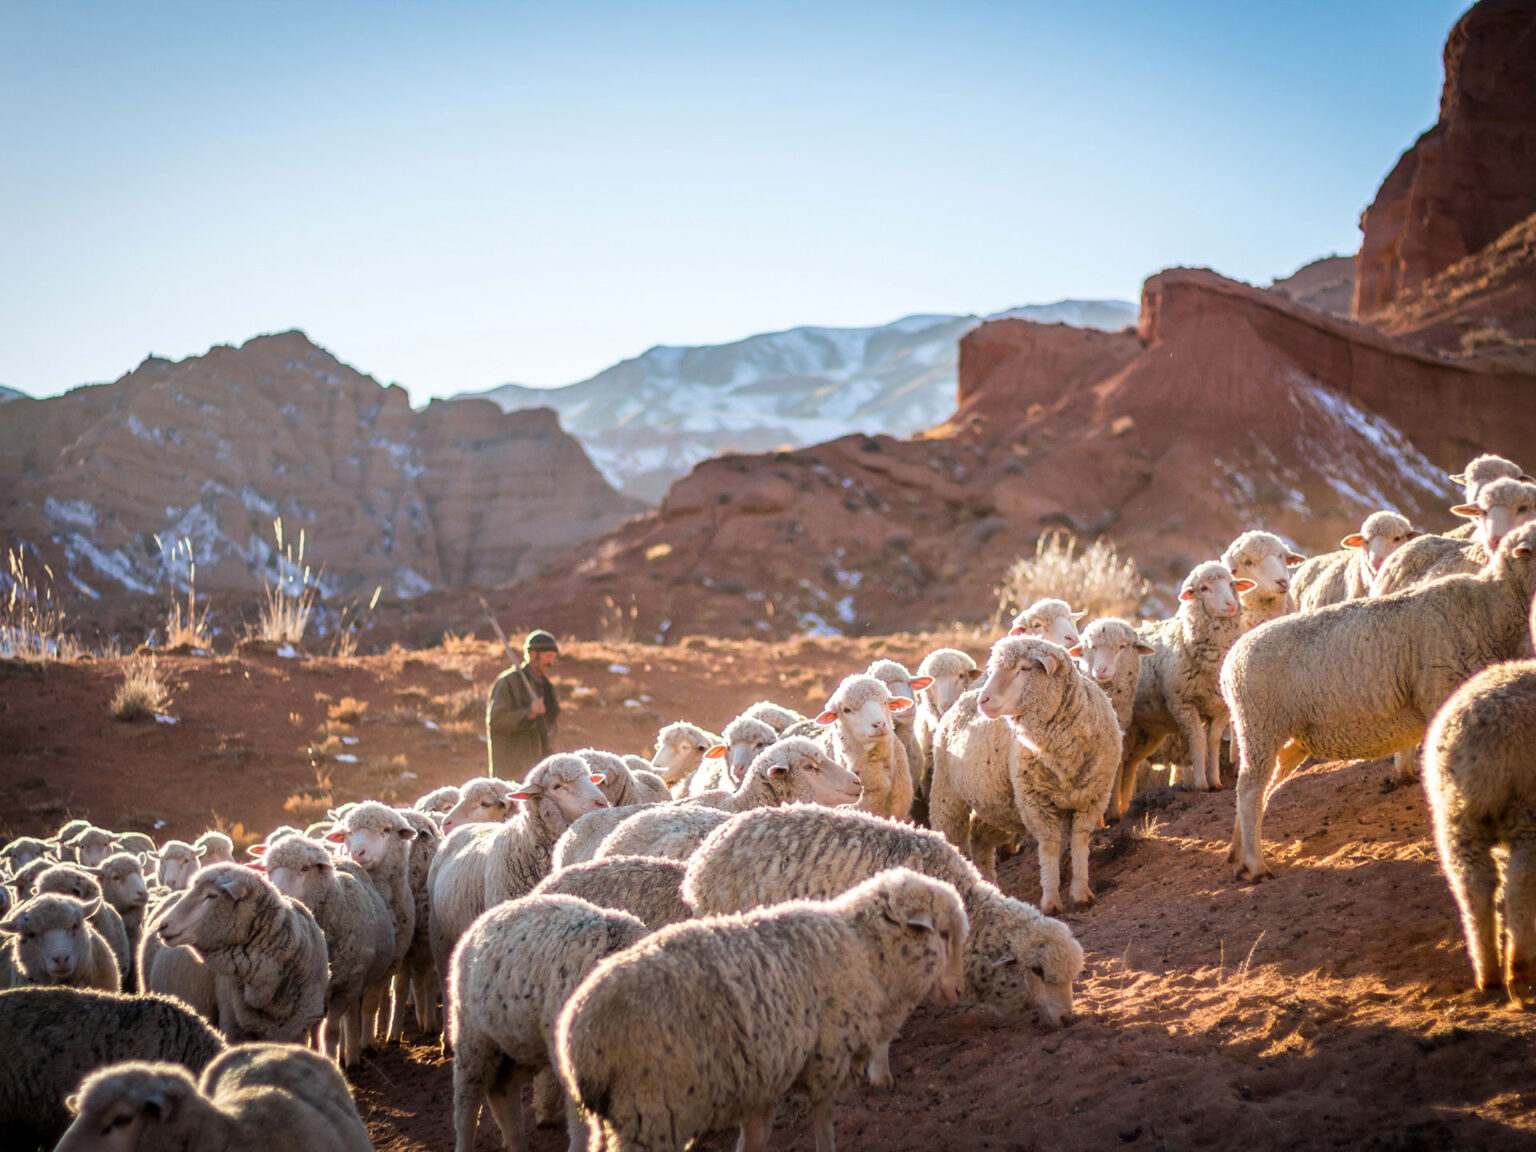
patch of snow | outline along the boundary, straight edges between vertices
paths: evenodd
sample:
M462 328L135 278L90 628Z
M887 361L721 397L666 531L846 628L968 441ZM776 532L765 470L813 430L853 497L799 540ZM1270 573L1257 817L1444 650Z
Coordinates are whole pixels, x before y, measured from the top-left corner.
M430 719L424 719L423 722L424 727L430 730L439 730L439 725Z
M249 511L271 517L275 517L278 512L278 507L276 502L266 497L252 486L246 485L241 491L240 496L241 502Z
M354 745L360 743L360 738L355 736L347 736L345 735L341 737L341 742L346 745Z
M154 716L155 721L161 724L174 725L179 722L178 718L167 714L156 712Z
M93 588L73 572L69 572L68 577L72 584L84 595L91 599L95 600L100 599L100 592Z
M630 670L628 666L620 663L611 663L608 667L608 672L612 674L619 675L627 674Z
M637 708L641 707L641 703L638 699L628 698L623 701L623 706L627 708Z
M44 500L43 511L50 519L93 529L98 523L98 514L94 506L84 500L73 500L63 501L50 497Z
M108 551L100 547L80 533L70 533L63 537L54 537L55 542L63 547L71 572L81 560L88 561L101 575L116 581L130 590L145 593L154 593L155 587L138 573L134 559L125 553L123 549Z
M432 591L434 587L432 582L409 567L395 569L394 578L394 595L399 598L411 598Z
M350 753L340 753L335 755L334 759L339 762L353 764L358 763L358 757Z
M275 653L278 657L285 658L297 658L299 654L295 648L290 644L285 643L278 648Z
M855 621L856 615L853 605L853 597L850 595L836 602L834 610L839 621L845 625L850 625Z
M843 635L841 631L831 626L823 616L813 612L800 613L798 620L799 631L805 636L812 638L824 638L839 637Z

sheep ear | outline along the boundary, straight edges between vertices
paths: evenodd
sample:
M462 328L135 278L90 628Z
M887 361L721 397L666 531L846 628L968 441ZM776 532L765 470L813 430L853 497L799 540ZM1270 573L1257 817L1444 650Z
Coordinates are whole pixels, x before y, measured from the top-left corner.
M1366 543L1366 537L1358 533L1345 536L1340 543L1341 547L1354 549L1358 549L1364 547Z
M1460 505L1451 508L1450 511L1454 514L1461 517L1472 519L1481 519L1484 514L1483 510L1477 505Z
M827 725L831 724L837 720L837 714L834 710L828 709L820 713L815 719L818 724Z
M345 829L333 829L324 836L325 841L339 844L345 842L347 837Z
M11 934L19 934L21 930L20 924L19 913L0 921L0 933Z
M908 914L905 922L907 927L919 929L929 932L935 932L935 927L930 913L926 912Z
M972 683L982 678L985 674L985 670L981 668L974 668L965 671L965 678Z
M1027 635L1027 630L1023 625L1010 628L1008 635L1013 636Z
M1285 556L1285 562L1288 567L1294 567L1304 563L1306 558L1298 554L1292 553Z
M1083 648L1081 643L1080 643L1067 649L1069 655L1075 658L1080 658L1083 652Z
M720 759L725 757L727 752L727 746L723 744L718 744L708 748L704 753L704 758L713 759Z
M1054 653L1046 652L1036 658L1035 663L1048 675L1054 676L1061 670L1063 663Z
M267 872L267 867L263 862L257 861L247 865L254 871L264 874Z
M408 842L417 839L417 831L412 827L407 825L397 830L397 834L400 839Z
M1510 556L1516 558L1525 558L1533 554L1533 548L1528 545L1522 544L1514 547L1510 550Z
M888 706L892 712L899 712L904 710L913 706L914 702L911 698L903 696L894 696L888 702Z
M1416 539L1423 535L1423 534L1420 530L1411 528L1405 535L1405 541Z
M217 883L219 887L232 899L238 901L248 894L248 884L242 877L231 877Z
M98 897L90 902L82 909L82 913L85 919L89 919L94 916L101 910L103 903L102 898Z
M770 764L767 769L768 776L780 776L787 775L789 771L788 765L776 762Z
M268 846L264 843L250 845L247 850L248 855L255 858L263 857L267 851Z
M929 687L933 684L935 678L931 676L916 676L911 679L909 683L913 691L921 691Z
M1257 586L1257 582L1246 578L1239 578L1234 581L1234 587L1238 593L1242 593L1251 590Z
M543 795L543 788L539 785L525 785L509 795L509 800L520 801L525 801L537 798Z
M1464 485L1466 482L1466 476L1464 472L1459 474L1448 474L1448 479L1453 483L1459 485Z
M194 846L194 852L196 856L200 858L206 855L209 849L209 845L202 845Z
M1156 650L1154 647L1139 640L1134 644L1134 650L1141 655L1145 656L1154 654Z
M1194 599L1195 594L1192 589L1182 589L1179 594L1179 601L1190 601Z
M1071 616L1074 622L1081 621L1089 615L1089 610L1085 609L1080 611L1072 613Z

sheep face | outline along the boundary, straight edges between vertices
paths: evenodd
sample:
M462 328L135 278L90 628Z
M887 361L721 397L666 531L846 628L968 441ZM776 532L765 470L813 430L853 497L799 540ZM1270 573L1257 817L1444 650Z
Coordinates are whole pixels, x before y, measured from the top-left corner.
M513 783L489 778L482 778L470 782L462 789L458 802L453 805L443 821L442 827L445 834L464 824L482 822L496 822L505 820L511 805L511 796L514 790Z
M73 977L86 953L88 929L85 922L102 907L99 899L86 903L69 896L54 894L45 894L32 899L0 923L0 933L19 937L16 955L18 966L30 982L46 984L63 983Z
M1469 503L1477 500L1482 487L1501 478L1510 478L1536 484L1536 479L1524 473L1518 465L1508 459L1492 454L1485 454L1472 459L1463 473L1448 476L1453 483L1463 486L1465 498Z
M513 800L531 801L542 797L552 801L570 823L589 812L610 806L610 802L598 787L605 777L592 773L580 757L570 754L561 754L547 758L535 767L519 790L511 795Z
M158 930L163 943L170 947L189 945L204 950L219 947L237 920L235 905L256 895L265 882L253 871L243 866L226 864L204 869L183 896L179 898L161 922Z
M882 682L869 675L848 676L828 701L822 713L816 717L817 722L825 725L835 723L842 725L845 734L852 743L869 745L892 732L895 715L909 709L913 701L907 697L893 697Z
M862 784L857 774L825 752L815 741L802 737L794 737L772 746L753 761L752 767L762 769L770 779L783 780L792 775L798 776L808 786L812 802L829 807L857 803L862 793Z
M778 736L768 723L741 715L727 725L722 735L723 743L708 750L704 756L711 758L725 757L733 781L741 782L749 767L761 752L772 745Z
M185 890L199 865L198 857L192 846L180 841L171 841L161 848L158 854L157 881L160 885L175 890Z
M103 892L107 899L119 912L145 907L148 902L147 884L143 875L143 865L139 858L128 853L116 853L103 862L98 872Z
M1081 645L1069 650L1070 655L1078 658L1089 677L1102 685L1113 681L1129 659L1153 654L1153 648L1141 641L1129 625L1117 620L1099 620L1084 631Z
M75 850L77 862L87 867L96 867L114 851L113 837L106 831L95 828L88 828L75 835L65 845Z
M442 818L447 816L457 805L461 797L461 790L453 786L445 786L419 798L412 807L428 816Z
M1341 547L1362 549L1366 569L1373 575L1379 572L1387 559L1404 544L1420 535L1405 518L1395 513L1377 512L1368 517L1362 526L1362 532L1345 537L1341 542Z
M915 707L916 693L929 687L934 679L930 676L911 676L901 664L891 660L877 660L868 667L867 673L883 682L893 698L904 698L914 702L907 707L893 713L900 721L912 717Z
M383 821L360 824L356 827L338 829L327 835L327 840L342 843L350 859L364 869L371 871L387 858L392 851L395 842L415 840L416 831L402 818L393 823Z
M275 866L270 864L265 865L268 877L275 887L286 896L309 905L313 903L311 888L319 889L328 886L334 874L334 866L328 855L322 851L319 858L302 862L296 861Z
M1076 624L1087 612L1074 612L1067 603L1057 599L1043 599L1024 609L1014 618L1009 634L1013 636L1033 636L1048 640L1063 648L1070 648L1079 643L1080 637Z
M1497 550L1500 541L1517 527L1536 519L1536 485L1512 479L1498 479L1484 486L1479 492L1476 503L1454 507L1454 514L1476 520L1481 541L1490 556Z
M233 853L233 842L227 835L215 832L206 832L194 842L194 848L204 867L222 863L236 863Z
M0 859L7 860L12 871L19 870L35 860L43 858L48 855L49 845L41 840L24 836L13 841L0 850Z
M668 728L659 735L652 761L652 769L670 786L680 783L699 763L714 743L705 739L702 732L682 730L672 730Z
M196 1090L184 1070L165 1065L137 1065L98 1070L85 1080L80 1091L66 1102L76 1115L57 1147L62 1152L133 1152L151 1129L166 1126L184 1113L186 1101Z
M1305 558L1293 552L1275 535L1265 532L1248 532L1231 544L1221 559L1235 577L1252 582L1248 591L1255 591L1261 598L1282 597L1290 590L1289 569L1303 563Z
M1009 636L995 643L977 702L978 711L988 720L1020 715L1028 710L1031 698L1047 690L1049 679L1074 674L1067 651L1052 642L1031 636Z
M103 895L101 885L94 875L78 866L63 864L50 866L36 878L35 889L38 894L52 894L65 895L81 901L99 900Z
M1255 581L1245 578L1235 578L1223 564L1203 564L1187 577L1178 596L1181 602L1193 604L1207 615L1216 619L1228 619L1238 616L1241 610L1240 594L1256 588Z
M947 713L954 703L984 675L984 670L977 668L972 668L956 673L933 677L927 691L928 697L935 705L940 715Z

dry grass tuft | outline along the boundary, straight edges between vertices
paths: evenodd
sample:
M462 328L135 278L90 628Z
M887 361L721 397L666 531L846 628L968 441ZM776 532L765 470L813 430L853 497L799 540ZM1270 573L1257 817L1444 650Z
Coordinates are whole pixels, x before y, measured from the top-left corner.
M328 708L327 713L329 719L338 723L351 725L359 722L368 709L369 705L367 701L360 700L347 696Z
M204 609L201 614L197 612L195 586L196 564L190 537L184 537L171 548L170 560L173 564L184 555L187 562L187 577L186 600L184 606L173 590L165 625L167 646L172 648L183 646L206 649L211 646L211 635L208 629L208 608ZM158 545L161 539L156 535L155 540Z
M158 678L154 658L130 660L124 670L124 680L115 693L110 706L111 715L116 719L130 722L149 718L166 706L168 695L166 688Z
M64 612L27 570L22 549L17 547L7 551L7 572L0 577L7 587L5 599L0 606L0 657L36 662L76 660L84 653L77 639L63 632ZM50 567L42 564L41 571L51 581L55 578Z
M1090 618L1119 616L1134 620L1150 594L1151 584L1140 576L1133 559L1121 559L1115 547L1101 538L1079 552L1080 542L1072 533L1057 531L1038 538L1033 556L1021 557L1010 566L999 589L998 604L993 623L998 630L1006 626L1015 614L1040 598L1055 597L1066 601L1075 609L1087 609Z
M279 566L280 577L276 587L266 583L263 602L259 608L255 635L260 639L275 643L297 644L301 641L320 592L318 579L304 563L305 533L301 530L296 554L291 543L285 549L283 541L282 519L274 520L274 534L282 559Z
M605 643L629 643L634 641L636 637L638 607L632 595L630 604L626 606L618 604L611 596L604 595L598 626L598 639Z

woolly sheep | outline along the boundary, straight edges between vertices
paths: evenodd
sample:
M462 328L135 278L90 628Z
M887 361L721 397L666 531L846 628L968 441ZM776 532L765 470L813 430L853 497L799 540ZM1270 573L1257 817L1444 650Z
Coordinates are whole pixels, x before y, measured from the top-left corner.
M197 1073L224 1048L222 1040L206 1021L173 998L58 987L25 987L0 992L0 1035L8 1040L6 1052L0 1053L0 1148L53 1147L69 1125L70 1117L64 1102L86 1074L105 1065L127 1060L173 1061Z
M89 1075L69 1103L78 1114L58 1146L59 1152L121 1152L126 1149L184 1149L195 1152L371 1152L372 1145L347 1084L334 1064L305 1049L279 1044L243 1044L226 1050L209 1063L196 1083L181 1065L138 1061L108 1066Z
M430 947L430 868L443 839L443 833L431 817L413 810L396 809L417 834L409 844L408 883L415 907L414 931L403 961L403 970L395 977L395 1013L391 1020L390 1037L403 1037L405 1004L408 991L418 1027L434 1035L441 1030L441 1019L438 1009L442 994L442 982Z
M309 910L284 895L261 875L242 865L220 864L202 869L189 889L171 906L156 928L164 945L194 947L214 976L219 1028L230 1042L253 1040L303 1042L323 1018L328 980L327 951L323 933Z
M472 1152L478 1115L484 1101L498 1123L506 1148L525 1148L522 1087L534 1073L553 1065L556 1024L562 1008L576 988L600 961L642 940L649 930L632 915L563 895L527 896L492 908L476 920L453 953L448 984L449 1034L453 1049L455 1152ZM585 1123L573 1104L566 1110L572 1149L584 1149Z
M581 748L573 753L586 761L592 772L602 776L599 788L612 807L634 804L660 803L673 799L665 783L652 773L647 772L644 777L637 777L622 757L614 753L593 748Z
M88 868L97 866L112 853L115 847L114 834L98 827L88 826L74 834L71 838L63 842L62 846L71 850L74 861Z
M161 940L157 927L181 896L179 891L171 891L152 899L152 905L146 915L145 928L136 960L138 979L137 990L142 993L160 993L177 997L209 1021L216 1021L219 1014L215 975L190 948L168 947Z
M791 726L806 719L797 712L770 701L765 700L756 702L743 711L741 715L762 721L775 730L779 735L783 735Z
M1441 864L1460 910L1463 932L1478 989L1504 986L1512 1003L1525 1008L1536 998L1536 820L1536 760L1536 660L1497 663L1461 685L1436 715L1427 732L1424 783ZM1504 892L1502 910L1496 896Z
M950 1000L958 995L967 918L953 886L898 868L868 880L830 902L798 901L742 915L673 925L600 963L571 997L560 1016L557 1035L561 1080L593 1118L594 1135L606 1136L609 1148L683 1149L709 1130L739 1123L744 1152L766 1148L776 1101L794 1086L809 1094L818 1150L833 1148L832 1100L858 1066L889 1043L913 1009L937 987Z
M995 854L997 843L1026 830L1037 840L1042 892L1040 909L1047 914L1061 912L1060 861L1064 830L1070 843L1072 871L1071 899L1081 907L1096 902L1088 882L1089 837L1101 822L1120 760L1121 736L1113 707L1100 687L1079 675L1066 651L1049 641L1026 635L1005 637L993 646L982 688L961 698L945 717L935 737L930 815L933 827L969 853L984 877L995 882Z
M326 835L327 842L343 844L350 859L362 868L387 907L393 928L393 951L388 970L390 974L402 972L415 932L416 901L409 879L411 845L418 832L401 812L378 801L365 801L346 809L334 830ZM404 1020L400 1008L388 1003L388 980L371 987L362 1007L365 1036L381 1042L390 1038L397 1019ZM365 1038L365 1048L372 1048L371 1040Z
M883 682L864 673L846 676L828 700L816 722L829 726L820 741L833 757L853 770L864 788L857 805L863 810L900 819L909 817L912 801L912 780L904 748L894 733L894 715L912 705L910 697L893 697Z
M607 856L601 859L579 863L554 871L535 886L530 895L562 895L578 897L601 907L621 910L638 918L651 930L693 917L692 910L682 897L681 891L686 865L684 861L650 856Z
M1489 566L1477 574L1452 576L1384 597L1348 602L1274 622L1238 640L1220 673L1222 692L1231 711L1240 758L1236 825L1230 857L1240 879L1257 879L1269 874L1261 850L1262 816L1268 798L1309 755L1325 760L1370 759L1410 749L1422 738L1428 722L1462 682L1491 663L1530 653L1527 617L1536 583L1536 524L1526 525L1505 537Z
M1503 478L1509 478L1536 484L1536 479L1527 474L1515 463L1505 458L1492 454L1483 454L1470 461L1462 473L1449 475L1450 482L1463 486L1465 498L1468 503L1475 501L1481 488L1490 482Z
M580 756L556 753L536 764L514 797L523 807L506 823L473 825L458 828L443 842L429 871L431 951L439 972L447 972L452 947L468 927L487 907L525 894L550 871L554 844L570 825L585 813L609 807L607 799L598 788L600 782Z
M655 856L682 859L689 855L713 829L735 814L757 808L804 802L833 806L857 803L861 793L860 779L809 738L791 736L768 747L753 760L739 789L723 798L717 807L678 804L659 806L639 812L622 822L599 846L594 859L620 855Z
M0 860L11 873L38 859L47 858L53 856L53 846L46 841L31 837L19 837L7 843L0 851Z
M120 915L132 949L136 951L142 928L143 915L149 899L148 888L143 874L144 860L134 852L125 851L112 854L99 865L96 871L103 897Z
M189 885L191 877L200 865L196 849L184 841L172 839L161 846L157 854L156 880L158 885L174 890L183 890Z
M1252 589L1253 581L1237 577L1221 562L1206 562L1196 566L1181 584L1179 608L1174 617L1144 627L1141 638L1155 650L1144 658L1140 668L1130 724L1125 734L1119 778L1108 812L1109 819L1118 819L1129 809L1138 767L1172 732L1183 735L1193 763L1193 785L1201 791L1220 789L1220 742L1228 724L1228 711L1217 682L1224 657L1242 631L1241 593Z
M893 698L903 698L917 701L919 693L932 685L932 678L924 675L913 675L899 662L882 658L871 663L865 672L885 683ZM920 776L922 756L915 732L916 703L893 714L896 735L906 753L909 772L912 778L915 797Z
M627 818L656 805L646 804L635 804L615 808L609 807L586 813L573 822L558 838L551 852L551 869L558 869L591 860L602 842ZM711 792L703 795L710 798L718 793Z
M32 897L0 921L0 935L11 936L12 987L34 984L87 988L116 992L120 989L121 972L108 944L88 921L101 905L99 898L88 903L66 895L47 893Z
M1249 587L1241 593L1241 629L1246 631L1286 613L1289 607L1288 595L1291 584L1290 570L1304 563L1305 558L1296 553L1279 537L1272 533L1254 530L1243 533L1227 547L1219 559L1236 579L1249 582Z
M1047 598L1037 601L1017 613L1011 622L1009 635L1018 636L1028 635L1050 640L1065 649L1077 644L1080 638L1076 624L1087 615L1086 610L1074 611L1063 599Z
M714 734L685 721L677 721L665 726L658 732L655 750L652 760L653 768L676 795L683 787L689 778L699 767L706 751L720 742Z
M16 870L9 881L18 899L25 899L34 894L35 883L40 875L60 862L48 857L39 857Z
M1323 606L1369 595L1372 582L1387 560L1402 546L1420 535L1403 516L1394 511L1376 511L1365 519L1358 533L1344 537L1339 550L1313 557L1297 568L1292 577L1290 593L1298 611L1310 611Z
M193 846L203 866L221 863L236 863L234 855L234 844L230 837L222 833L214 831L206 831L193 842Z
M795 805L762 809L736 816L712 834L689 861L682 894L698 915L719 915L792 899L832 897L887 868L908 867L954 885L964 901L971 928L965 952L965 998L1011 1017L1034 1011L1049 1027L1059 1027L1072 1017L1072 985L1083 969L1083 952L1068 926L992 886L941 834L847 808Z
M1483 485L1473 503L1455 507L1450 511L1473 520L1475 530L1471 539L1464 540L1443 536L1423 536L1399 549L1377 575L1372 584L1371 596L1381 596L1422 584L1445 575L1476 572L1485 566L1502 538L1521 525L1536 518L1536 484L1509 479L1499 479Z
M461 789L454 785L444 785L418 798L412 805L414 810L435 818L440 821L448 815L459 802L461 798Z
M505 819L512 805L511 797L517 787L517 782L488 777L479 777L466 781L458 790L458 800L449 810L442 820L442 828L445 835L464 824L480 822L496 823Z
M690 777L684 795L690 799L704 794L733 790L739 783L756 756L779 739L779 733L767 722L745 715L738 715L722 729L721 742L706 751L704 764Z
M970 655L957 649L944 647L928 653L919 664L918 675L930 678L930 684L919 693L914 729L922 760L914 772L914 786L919 794L926 796L931 769L932 739L941 719L965 691L969 690L984 674Z
M149 854L155 852L155 845L153 839L145 833L135 832L115 833L115 846L118 850L136 854Z
M52 894L70 896L84 904L92 905L95 909L89 916L91 925L107 944L120 973L120 983L112 987L114 991L132 985L127 983L134 969L131 957L131 941L120 914L105 900L99 879L87 869L75 864L54 864L38 875L34 888L35 895Z
M336 861L324 846L301 836L287 835L272 845L261 864L276 890L304 905L313 915L325 938L329 968L322 1050L350 1069L358 1065L364 1034L364 991L380 988L389 977L395 949L394 926L389 907L359 865ZM382 998L381 991L375 993L375 1002Z
M1129 728L1142 659L1156 650L1140 638L1132 624L1118 617L1106 617L1094 621L1082 631L1080 644L1068 651L1079 662L1085 676L1102 689L1110 701L1122 734Z

